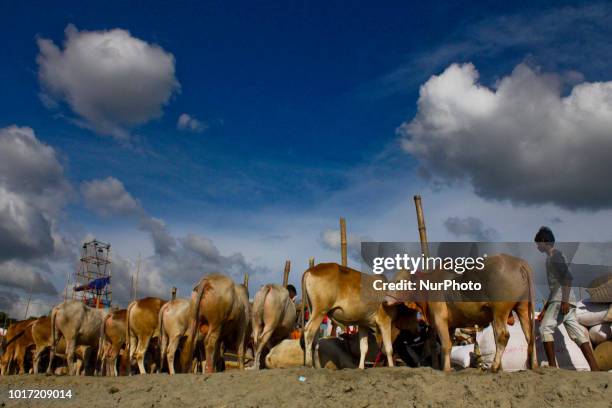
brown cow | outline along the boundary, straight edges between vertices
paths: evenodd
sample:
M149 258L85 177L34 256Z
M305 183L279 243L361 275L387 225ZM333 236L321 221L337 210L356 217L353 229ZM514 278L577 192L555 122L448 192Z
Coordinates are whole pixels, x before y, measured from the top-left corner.
M127 309L120 309L108 313L105 317L100 336L101 345L99 349L99 361L101 365L101 371L107 375L118 376L117 361L121 353L121 349L126 345L126 321Z
M333 263L322 263L305 271L302 277L303 305L307 302L310 310L310 318L304 330L306 357L306 364L311 366L313 361L312 355L314 337L326 315L334 321L343 325L358 325L361 356L359 366L360 370L365 368L365 360L368 349L368 329L381 334L383 343L389 366L393 366L392 331L392 322L395 317L396 308L386 306L383 302L384 296L364 296L362 289L371 288L375 277L344 266Z
M266 284L256 294L253 302L252 317L253 338L255 351L254 360L254 368L259 370L260 366L261 355L266 347L269 349L273 347L281 341L289 337L296 323L296 311L294 303L290 300L289 293L286 288L280 285L272 284Z
M213 362L217 362L222 342L226 347L236 346L240 369L244 369L244 358L246 342L250 324L250 309L247 289L242 285L235 284L229 277L222 275L211 275L203 278L193 290L191 300L191 314L189 332L181 362L184 367L188 367L194 354L196 334L199 325L207 325L208 329L204 341L206 360L206 371L211 373L215 370Z
M60 333L64 336L66 343L66 359L68 366L69 375L73 375L78 374L78 367L75 363L76 352L79 345L84 347L83 355L84 367L84 371L87 372L87 365L90 359L90 355L96 356L92 353L98 348L100 331L106 315L106 310L90 307L77 300L68 300L54 307L51 313L51 332L53 345L51 349L50 360L52 362L56 353ZM47 373L51 375L51 363L47 369Z
M171 375L175 374L175 368L174 363L176 351L179 345L180 341L186 334L189 327L189 323L190 299L175 299L165 304L160 310L159 317L159 327L161 343L161 349L160 370L163 369L164 361L167 357L168 368Z
M424 274L430 282L439 282L453 278L468 282L470 280L482 283L482 292L487 294L489 301L429 301L421 300L416 302L428 323L433 326L440 340L443 363L443 368L446 372L451 370L450 358L451 346L450 330L477 325L484 327L492 322L496 344L496 354L490 370L496 373L501 367L501 361L509 336L506 324L512 310L517 313L528 347L528 365L532 368L537 367L535 348L533 298L532 270L527 262L519 258L505 254L486 257L483 270L472 269L465 272L459 277L454 272L436 271Z
M51 325L51 319L49 316L45 316L38 319L32 326L32 336L36 347L33 361L34 371L35 375L39 373L40 361L44 353L49 352L52 346ZM62 336L58 343L56 352L59 354L65 354L65 341Z
M31 350L35 345L32 337L32 333L31 329L33 324L36 320L34 317L29 319L16 322L8 327L3 346L4 353L0 362L0 373L3 375L8 375L12 373L13 364L16 362L19 374L26 374L26 358L28 350Z
M158 321L160 309L167 301L153 297L148 297L133 302L128 306L126 320L126 336L128 356L131 368L131 362L135 358L138 365L140 374L146 374L144 362L145 358L145 354L149 348L152 339L159 337L159 332Z
M36 347L35 349L33 363L33 369L35 374L40 372L40 361L44 354L51 351L52 344L51 319L49 316L44 316L36 320L32 326L32 336ZM87 346L77 346L75 350L75 356L77 360L76 365L76 372L77 374L81 373L85 365L83 359L87 352ZM64 337L60 336L56 346L55 357L59 357L65 360L65 353L66 345ZM52 365L53 361L49 361L49 365Z

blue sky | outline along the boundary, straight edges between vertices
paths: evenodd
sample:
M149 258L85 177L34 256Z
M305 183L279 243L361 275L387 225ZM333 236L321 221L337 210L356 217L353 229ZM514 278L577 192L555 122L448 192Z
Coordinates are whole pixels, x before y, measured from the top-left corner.
M583 180L607 175L601 164L610 156L606 115L587 103L605 107L607 88L597 94L596 84L611 80L610 7L604 3L522 2L425 3L389 2L375 7L367 3L256 2L146 3L110 2L97 5L57 1L52 9L42 3L24 2L0 5L2 45L0 71L0 129L13 125L32 128L38 143L51 147L61 168L62 200L43 208L8 182L5 193L19 194L25 206L35 208L49 224L56 242L53 251L32 258L15 253L9 241L3 249L7 269L31 268L31 279L18 281L7 276L0 284L23 291L36 276L62 290L64 273L73 266L75 249L69 246L91 235L112 242L127 277L139 252L148 260L151 272L150 293L166 293L177 268L196 268L207 255L189 246L196 237L208 239L221 256L212 265L250 269L257 285L280 273L285 257L303 266L309 256L333 260L338 250L327 230L337 230L337 217L346 216L356 246L360 239L416 240L410 197L416 193L424 194L431 232L439 239L529 240L538 226L556 220L567 239L610 239L610 233L590 229L608 219L612 199ZM534 181L543 176L531 173L528 145L580 134L587 134L577 158L597 157L573 163L579 176L565 184ZM68 38L81 39L88 33L145 46L151 61L139 65L139 55L92 63L83 56L68 57ZM155 79L137 84L152 92L123 101L122 90L131 86L118 66L123 58L130 70ZM515 170L509 161L507 175L487 160L488 155L504 153L504 144L526 164ZM130 111L143 100L144 119L119 115L106 97L104 86L117 88L116 103ZM457 86L457 95L437 92L433 75L443 78L446 91L474 77L472 87ZM161 254L153 230L169 238L171 256ZM196 254L192 265L175 264L181 250ZM177 123L183 113L196 120L194 129L180 129ZM564 100L579 85L586 84L587 97ZM98 70L107 83L76 80ZM99 199L116 200L119 193L128 207L109 207ZM451 136L462 153L435 144ZM542 156L561 155L561 163L576 157L560 148ZM85 183L112 178L121 184L96 184L85 194ZM187 289L196 272L175 278ZM513 109L534 101L536 113ZM522 220L517 224L498 217L501 211ZM492 99L484 90L508 89ZM58 49L58 54L43 51L45 41ZM463 123L461 130L449 130L450 123ZM546 121L555 115L562 119L549 126ZM506 187L515 174L517 186ZM163 226L150 223L152 219L163 220ZM233 253L245 258L236 264ZM460 223L444 223L454 216Z

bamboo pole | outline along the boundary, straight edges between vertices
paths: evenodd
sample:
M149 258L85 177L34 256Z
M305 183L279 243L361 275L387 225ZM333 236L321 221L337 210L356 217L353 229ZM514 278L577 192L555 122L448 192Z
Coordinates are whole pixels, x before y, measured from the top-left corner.
M33 280L30 287L28 299L25 311L24 320L27 319L28 312L31 301L33 290L34 281Z
M129 293L130 301L131 303L134 299L134 275L133 273L130 277L130 282Z
M282 287L287 287L288 283L289 276L291 264L290 260L286 260L284 268L282 285L284 286Z
M245 272L243 284L244 286L247 290L248 292L249 276L248 272Z
M66 275L66 282L64 294L64 301L65 303L67 299L67 295L70 282L70 272L67 272Z
M347 245L346 226L346 222L344 218L340 218L340 227L341 249L341 262L343 266L347 266L348 262L347 261Z
M141 256L139 252L138 264L137 267L136 276L134 284L134 299L135 301L138 297L138 289L139 277L141 265Z
M420 195L415 195L414 199L416 210L418 229L419 233L419 237L421 245L421 252L425 257L429 257L429 251L426 230L423 210L422 207L422 201Z
M301 330L301 335L304 339L305 324L306 296L302 296L299 314L299 318ZM315 265L315 261L314 257L309 257L309 269L313 269ZM306 347L303 347L303 365L306 366ZM302 286L302 294L306 293ZM302 279L302 285L303 283L303 277Z

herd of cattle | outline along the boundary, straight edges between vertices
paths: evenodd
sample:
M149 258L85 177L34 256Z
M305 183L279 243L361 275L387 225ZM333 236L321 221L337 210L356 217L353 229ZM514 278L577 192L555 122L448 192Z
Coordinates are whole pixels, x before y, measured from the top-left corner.
M517 314L529 347L529 366L536 367L534 339L531 269L525 260L502 254L487 258L484 269L474 276L490 292L501 286L513 295L514 301L480 302L445 302L424 300L410 303L399 301L392 292L378 298L363 296L363 288L370 284L372 276L334 263L319 264L305 271L302 277L302 307L296 306L285 287L273 284L262 285L250 304L248 288L223 275L204 276L194 288L190 299L174 299L170 301L149 297L134 301L126 309L109 311L89 307L77 300L66 301L54 307L49 316L16 322L9 327L2 343L1 374L27 373L26 366L31 365L33 373L45 371L49 374L62 372L72 375L87 373L110 375L130 374L137 368L140 373L167 371L171 374L198 371L212 372L222 370L232 357L239 368L243 370L248 347L253 351L253 369L259 369L266 353L289 337L308 310L309 318L303 329L303 363L318 366L317 334L326 315L337 324L357 326L359 368L364 368L368 349L372 350L372 333L376 335L390 367L394 365L393 342L400 330L417 326L417 309L440 344L442 368L450 371L451 330L461 327L493 325L497 349L491 371L501 369L501 359L509 336L506 321L513 310ZM430 272L430 279L447 279L445 272Z

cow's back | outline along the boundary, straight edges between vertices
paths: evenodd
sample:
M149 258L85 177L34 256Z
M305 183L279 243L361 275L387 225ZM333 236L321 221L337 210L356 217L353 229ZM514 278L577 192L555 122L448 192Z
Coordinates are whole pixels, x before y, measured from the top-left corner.
M481 270L475 270L466 271L461 278L465 281L471 280L482 284L482 288L477 296L482 297L468 301L447 301L446 306L448 310L448 319L449 329L477 324L481 326L487 326L493 319L493 309L513 310L518 302L527 302L533 296L532 273L530 266L523 259L506 254L497 254L488 257L485 261L485 267Z
M381 294L372 292L372 283L375 277L360 272L351 268L332 263L319 264L305 272L303 284L306 288L308 303L320 309L331 310L333 319L343 324L370 323L370 319L383 302Z
M128 315L130 331L138 335L147 336L156 336L158 333L158 320L160 309L167 302L159 298L151 297L147 297L136 301L132 304Z
M55 317L55 326L66 339L76 339L76 345L92 346L96 347L98 344L101 326L103 324L106 313L103 309L95 309L89 307L77 300L69 300L59 305L54 309Z
M237 295L234 282L229 277L222 275L211 275L204 278L200 283L204 285L202 297L199 306L199 314L201 323L207 323L212 326L215 325L221 325L232 316L237 316L240 310L235 307L234 303L238 295ZM194 305L197 301L197 294L195 290L192 295L192 301Z
M38 319L32 326L32 334L34 341L38 347L42 347L46 346L51 345L51 322L50 317L45 316Z
M116 344L114 343L120 344L125 342L126 324L126 309L122 309L111 312L109 318L105 322L104 332L107 339L110 339L111 343Z
M186 299L174 299L165 304L160 311L160 321L165 333L171 337L177 335L182 335L188 330L189 322L190 300Z

